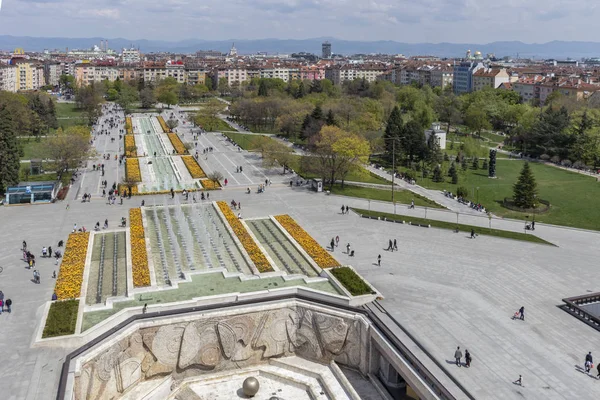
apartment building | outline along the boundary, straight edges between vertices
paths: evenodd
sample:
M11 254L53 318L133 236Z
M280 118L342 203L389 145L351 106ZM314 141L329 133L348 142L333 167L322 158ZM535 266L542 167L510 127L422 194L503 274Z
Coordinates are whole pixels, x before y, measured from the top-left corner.
M74 74L76 85L81 86L85 86L94 83L99 83L106 80L113 82L119 78L120 80L120 72L118 67L113 63L96 63L84 62L76 65Z
M16 66L12 65L4 64L0 64L0 90L12 92L17 92L17 70Z
M477 91L481 90L485 88L490 88L497 89L501 84L510 82L510 77L506 69L502 68L483 68L474 72L472 77L473 81L473 85L472 90Z
M447 87L452 87L454 74L453 73L453 69L449 67L439 66L431 71L431 87L441 87L443 90Z
M56 62L48 62L44 64L44 73L46 82L48 85L57 86L59 85L60 76L61 76L63 69L60 63Z
M544 78L540 75L527 75L520 78L512 84L512 90L518 93L523 101L526 102L532 101L536 96L536 84L541 82Z
M481 62L471 61L464 61L454 66L453 71L453 89L455 94L459 95L464 93L468 93L473 91L473 74L480 69L484 68L484 66Z
M352 65L335 66L326 69L325 73L325 77L333 82L333 83L338 85L346 81L352 81L358 79L364 79L370 82L375 82L378 76L384 74L386 70L385 66L369 65L365 64L360 66Z
M141 60L141 56L139 50L134 48L130 48L132 49L124 49L122 50L121 59L123 63L131 64L134 63L139 63Z

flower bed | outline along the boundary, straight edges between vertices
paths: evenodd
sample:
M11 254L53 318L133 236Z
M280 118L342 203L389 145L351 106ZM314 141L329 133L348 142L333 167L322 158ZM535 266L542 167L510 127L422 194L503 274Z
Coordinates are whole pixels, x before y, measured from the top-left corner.
M126 184L118 184L118 193L123 193L124 190L127 195L129 192L129 186ZM132 187L131 185L131 194L133 195L137 195L142 193L138 193L138 189L137 185L133 185Z
M131 117L126 117L125 124L126 134L133 134L132 124L132 120Z
M82 233L73 233L69 235L65 249L55 287L55 291L58 300L74 299L80 297L89 237L89 231Z
M129 210L130 226L131 253L132 259L132 274L134 287L138 287L149 286L151 283L146 246L144 229L142 219L141 208L134 208Z
M129 182L142 182L141 172L139 166L139 158L126 158L126 177Z
M193 156L188 155L186 156L182 156L181 158L192 177L193 178L206 178L206 174L205 173L200 166L197 161Z
M137 157L137 150L134 135L127 134L129 135L125 135L124 140L125 156L128 157Z
M75 333L77 318L78 314L79 300L67 300L63 301L58 301L51 304L46 320L46 323L43 331L42 338L70 335Z
M164 120L165 119L161 116L158 116L157 118L159 122L164 133L168 133L171 132L171 131Z
M200 182L204 190L216 190L221 189L221 186L219 182L216 182L208 179L204 179L200 181Z
M346 267L339 267L331 269L331 272L336 278L353 296L357 296L374 293L370 286L359 276L350 268Z
M340 266L340 264L305 231L288 215L280 215L274 217L300 245L321 268L331 268Z
M223 201L219 201L217 204L227 220L229 224L247 252L255 265L260 272L271 272L273 269L266 257L250 235L244 226L230 208L227 203Z
M179 137L176 133L167 133L167 135L177 154L183 155L182 154L187 154L187 150Z

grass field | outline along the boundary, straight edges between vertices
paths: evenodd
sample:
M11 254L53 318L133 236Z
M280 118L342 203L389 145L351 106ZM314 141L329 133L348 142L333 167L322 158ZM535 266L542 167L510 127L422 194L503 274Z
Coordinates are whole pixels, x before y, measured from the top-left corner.
M600 208L596 206L600 197L600 184L594 178L538 163L531 163L532 170L538 184L539 198L551 202L551 210L547 213L534 216L536 221L560 225L596 230L600 230ZM465 186L469 192L469 200L478 201L494 214L506 217L526 220L526 216L532 219L531 215L508 210L502 206L502 200L506 197L512 197L513 187L523 166L523 161L515 160L497 159L497 179L488 179L486 170L474 170L470 168L465 172L459 172L459 185L450 184L450 177L445 177L445 181L441 183L432 182L429 178L416 180L418 184L427 188L456 192L458 186Z
M23 150L23 155L20 159L28 160L38 158L43 158L44 156L43 152L46 138L42 138L38 141L33 138L29 138L25 139L20 139L20 144Z
M242 149L250 151L257 150L259 147L261 142L267 140L274 140L267 136L258 135L254 134L248 134L237 132L224 132L224 134L232 140L236 142ZM218 129L228 131L233 129L220 119L220 121L227 126L225 129Z
M392 190L379 189L350 185L345 184L343 189L340 184L335 184L331 192L334 194L367 199L392 202ZM406 204L410 204L413 199L416 206L419 206L435 208L444 208L436 203L407 190L396 190L394 193L394 199L396 203Z
M467 225L421 218L395 215L393 214L353 208L354 211L361 215L365 215L373 217L385 218L394 221L404 221L405 223L409 223L423 225L429 225L432 227L451 230L458 228L460 232L470 233L472 228L478 235L494 236L507 239L518 240L549 245L554 245L532 234L528 234L516 232L478 227Z
M75 103L56 103L56 112L57 118L84 118L82 110L77 108Z

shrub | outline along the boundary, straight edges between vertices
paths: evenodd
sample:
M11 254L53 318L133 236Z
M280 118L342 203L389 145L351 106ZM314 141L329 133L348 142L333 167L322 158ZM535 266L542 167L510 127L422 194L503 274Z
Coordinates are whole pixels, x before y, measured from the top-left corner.
M546 161L550 160L550 156L547 154L542 154L539 158L544 161Z
M446 153L444 153L444 161L450 161L449 155Z
M478 157L474 157L472 164L472 168L476 170L479 169L479 161Z
M439 165L439 164L434 168L433 173L432 181L435 182L442 182L443 180L441 169Z
M58 301L51 304L46 321L42 337L44 338L74 334L78 315L79 300L67 300L65 301Z
M462 186L461 186L457 188L457 196L459 197L466 198L468 194L468 190L466 187Z
M405 173L405 177L411 180L415 180L416 176L415 172L411 170L407 170Z
M468 168L468 166L466 158L463 158L461 163L461 167L463 171L466 171Z
M561 164L566 167L570 167L572 166L572 162L568 159L563 159L565 160L562 160Z
M459 179L458 175L459 174L455 171L453 175L451 177L451 183L454 184L458 184Z
M577 162L573 163L573 168L579 169L583 169L587 168L585 164L581 161L575 161Z
M369 285L354 272L351 268L345 267L338 267L331 270L332 273L336 278L353 296L357 296L374 293Z
M553 163L557 164L561 161L560 160L559 156L555 155L556 156L552 156L550 160Z
M482 165L482 169L484 170L488 170L488 160L486 159L485 158Z

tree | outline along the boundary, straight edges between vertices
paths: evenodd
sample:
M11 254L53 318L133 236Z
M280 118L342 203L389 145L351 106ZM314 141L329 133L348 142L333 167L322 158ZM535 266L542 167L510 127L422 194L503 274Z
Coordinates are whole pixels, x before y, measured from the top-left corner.
M536 207L537 185L534 177L528 162L525 162L522 169L518 180L513 187L513 200L516 206L525 209L531 209Z
M193 118L193 121L195 125L199 126L208 131L214 131L220 125L220 121L218 116L225 106L222 102L218 100L213 98L208 101L209 102L204 103L200 111L195 114Z
M4 194L7 187L18 183L19 179L20 162L19 155L19 149L17 136L16 123L10 109L7 105L0 102L0 189L0 193Z
M337 122L336 120L332 109L330 109L327 114L326 121L325 119L325 124L331 126L337 126Z
M49 137L46 143L46 156L54 161L55 166L59 176L66 171L77 168L78 165L87 158L90 150L90 132L88 128L81 126L72 126L63 131L60 127L54 136Z
M319 133L321 129L325 123L323 113L321 106L318 103L317 106L313 109L312 113L306 116L303 122L302 127L302 135L301 135L303 139L310 139Z
M171 118L167 120L166 123L170 130L172 130L176 128L179 124L179 121L176 119Z
M118 97L119 93L116 89L112 88L108 90L107 89L106 97L108 101L116 101Z
M400 141L403 151L407 154L408 160L412 162L416 156L423 158L426 148L424 131L421 125L417 121L411 120L404 125L402 129Z
M258 96L263 97L267 97L268 95L268 93L267 84L265 80L261 80L259 84L258 92Z
M439 116L440 121L447 124L447 133L451 132L450 131L450 126L458 124L461 120L461 116L460 109L461 105L460 98L456 96L451 92L447 92L440 96L436 100L434 108Z
M223 178L224 177L222 173L219 171L213 171L207 175L207 178L212 181L215 185L219 183Z
M71 89L74 88L75 78L74 76L65 74L62 74L59 78L59 86L61 90Z
M168 108L172 105L179 103L179 85L176 79L171 77L167 77L159 82L155 90L156 99L161 103L167 104Z
M138 94L137 89L127 84L122 86L115 102L124 109L126 114L130 112L131 105L138 100Z
M344 131L339 128L332 126L324 126L319 133L315 145L315 155L319 170L325 180L328 180L331 188L337 179L341 179L343 188L345 178L351 167L359 163L367 161L370 151L370 147L367 141L357 135Z
M300 81L298 85L297 91L295 93L295 98L298 99L303 98L306 94L305 86L304 85L303 81Z
M467 161L466 157L464 158L463 158L461 163L461 167L463 171L467 171L468 167Z
M140 97L141 107L145 109L152 108L156 103L156 99L154 93L154 92L151 88L147 87L140 91Z
M399 152L398 144L394 145L394 141L400 138L400 136L402 133L403 123L399 107L395 106L389 116L384 134L385 146L388 153L391 154L394 147L396 148L396 152Z
M472 168L475 170L479 169L479 159L478 157L474 157L473 160L472 164Z
M269 138L265 138L266 140L259 144L259 146L262 156L263 166L267 168L275 166L279 166L283 167L283 173L287 168L288 170L295 157L293 149L278 141Z
M485 129L491 129L491 125L489 121L486 113L479 105L473 104L467 110L465 114L465 122L468 127L473 131L477 132L477 136L481 137L481 131Z
M439 164L437 164L434 169L433 172L432 181L435 182L443 182L443 180L441 168Z
M78 108L82 109L88 120L88 125L93 125L101 115L102 91L101 85L96 85L92 83L90 85L78 88L75 99Z

